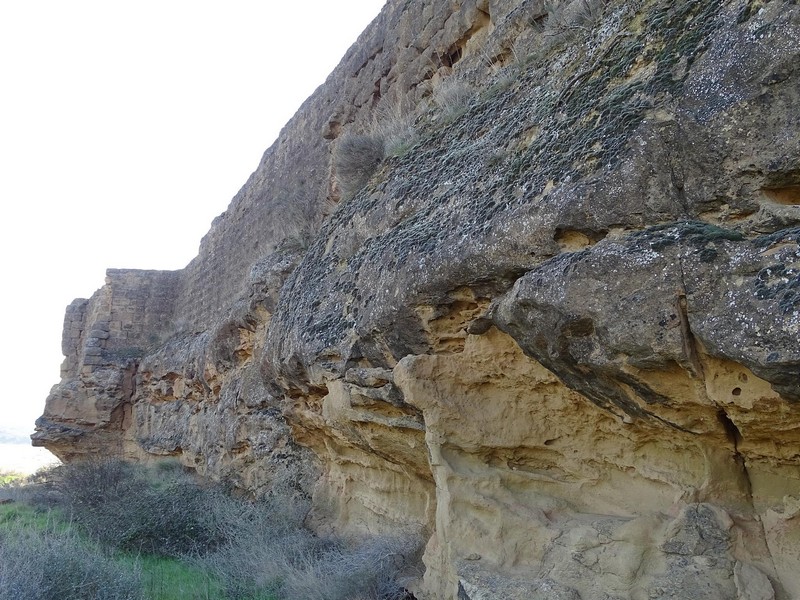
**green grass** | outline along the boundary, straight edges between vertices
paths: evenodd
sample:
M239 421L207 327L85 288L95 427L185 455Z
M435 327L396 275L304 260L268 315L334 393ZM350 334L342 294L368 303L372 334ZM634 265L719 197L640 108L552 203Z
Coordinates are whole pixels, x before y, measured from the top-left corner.
M177 559L151 556L122 556L119 561L123 565L128 564L130 568L135 568L137 564L141 570L144 589L146 597L152 600L217 600L225 597L219 583L207 573L199 568Z
M2 473L0 476L0 485L4 485L18 481L24 479L25 477L24 475L16 473Z
M61 512L56 509L44 510L19 502L12 502L0 505L0 530L6 530L14 528L24 528L29 527L41 532L54 531L66 531L70 529L71 525Z

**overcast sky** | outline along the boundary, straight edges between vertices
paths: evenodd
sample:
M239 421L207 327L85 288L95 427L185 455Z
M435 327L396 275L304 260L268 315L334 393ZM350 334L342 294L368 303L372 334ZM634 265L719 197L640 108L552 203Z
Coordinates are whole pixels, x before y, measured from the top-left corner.
M104 283L105 268L181 269L196 254L201 238L246 180L284 124L327 75L383 5L385 0L306 0L302 2L145 0L140 2L33 0L0 3L0 195L3 211L0 253L2 260L2 392L0 396L0 429L30 433L50 387L59 380L61 326L65 307L73 298L89 296Z

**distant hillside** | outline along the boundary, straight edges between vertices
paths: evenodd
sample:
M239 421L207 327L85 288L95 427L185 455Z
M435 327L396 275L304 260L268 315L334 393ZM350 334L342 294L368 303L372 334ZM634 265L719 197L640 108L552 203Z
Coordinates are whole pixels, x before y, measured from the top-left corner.
M20 430L9 428L4 426L0 426L0 444L20 444L28 446L31 444L29 434Z

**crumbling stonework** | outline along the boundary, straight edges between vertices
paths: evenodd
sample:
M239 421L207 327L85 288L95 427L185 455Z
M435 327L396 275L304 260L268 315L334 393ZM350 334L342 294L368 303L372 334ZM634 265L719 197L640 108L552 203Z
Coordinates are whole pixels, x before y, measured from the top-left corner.
M780 599L800 597L800 408L800 47L800 8L790 0L607 1L468 0L463 2L391 0L326 81L301 108L203 241L198 258L176 273L110 271L106 287L66 311L62 381L50 395L33 441L70 460L101 451L144 460L170 454L207 477L226 478L256 494L287 478L314 493L313 526L353 535L410 529L423 536L425 572L414 588L418 598L635 600L658 598ZM362 190L343 202L330 156L344 131L383 136L388 154Z
M37 432L33 437L34 445L45 445L62 459L105 453L138 456L141 452L128 436L138 361L164 341L171 330L180 272L108 269L106 276L106 285L95 293L90 300L76 299L67 309L64 324L62 351L65 357L61 370L62 384L53 387L47 400L45 413L37 422Z

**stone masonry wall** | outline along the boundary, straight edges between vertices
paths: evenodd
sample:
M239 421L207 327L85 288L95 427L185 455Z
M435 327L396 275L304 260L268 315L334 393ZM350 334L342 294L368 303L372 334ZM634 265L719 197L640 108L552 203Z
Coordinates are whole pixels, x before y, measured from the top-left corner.
M44 413L37 421L37 432L32 436L33 445L44 445L62 459L96 454L137 456L142 453L128 442L122 432L128 428L137 360L164 341L172 330L172 319L181 271L107 270L106 284L88 299L77 299L67 308L62 339L62 350L65 356L62 366L62 384L53 387L47 400ZM75 439L82 439L82 444L75 445Z
M109 335L105 347L109 352L133 352L137 349L144 349L162 342L170 330L176 298L182 271L165 271L122 269L108 269L107 274L107 286L111 289L110 310L107 324Z
M135 270L129 269L108 269L106 275L106 284L88 300L82 299L75 300L68 309L65 318L62 349L66 357L65 370L74 374L82 368L111 364L125 359L143 355L147 348L163 341L170 331L181 272L175 271Z

